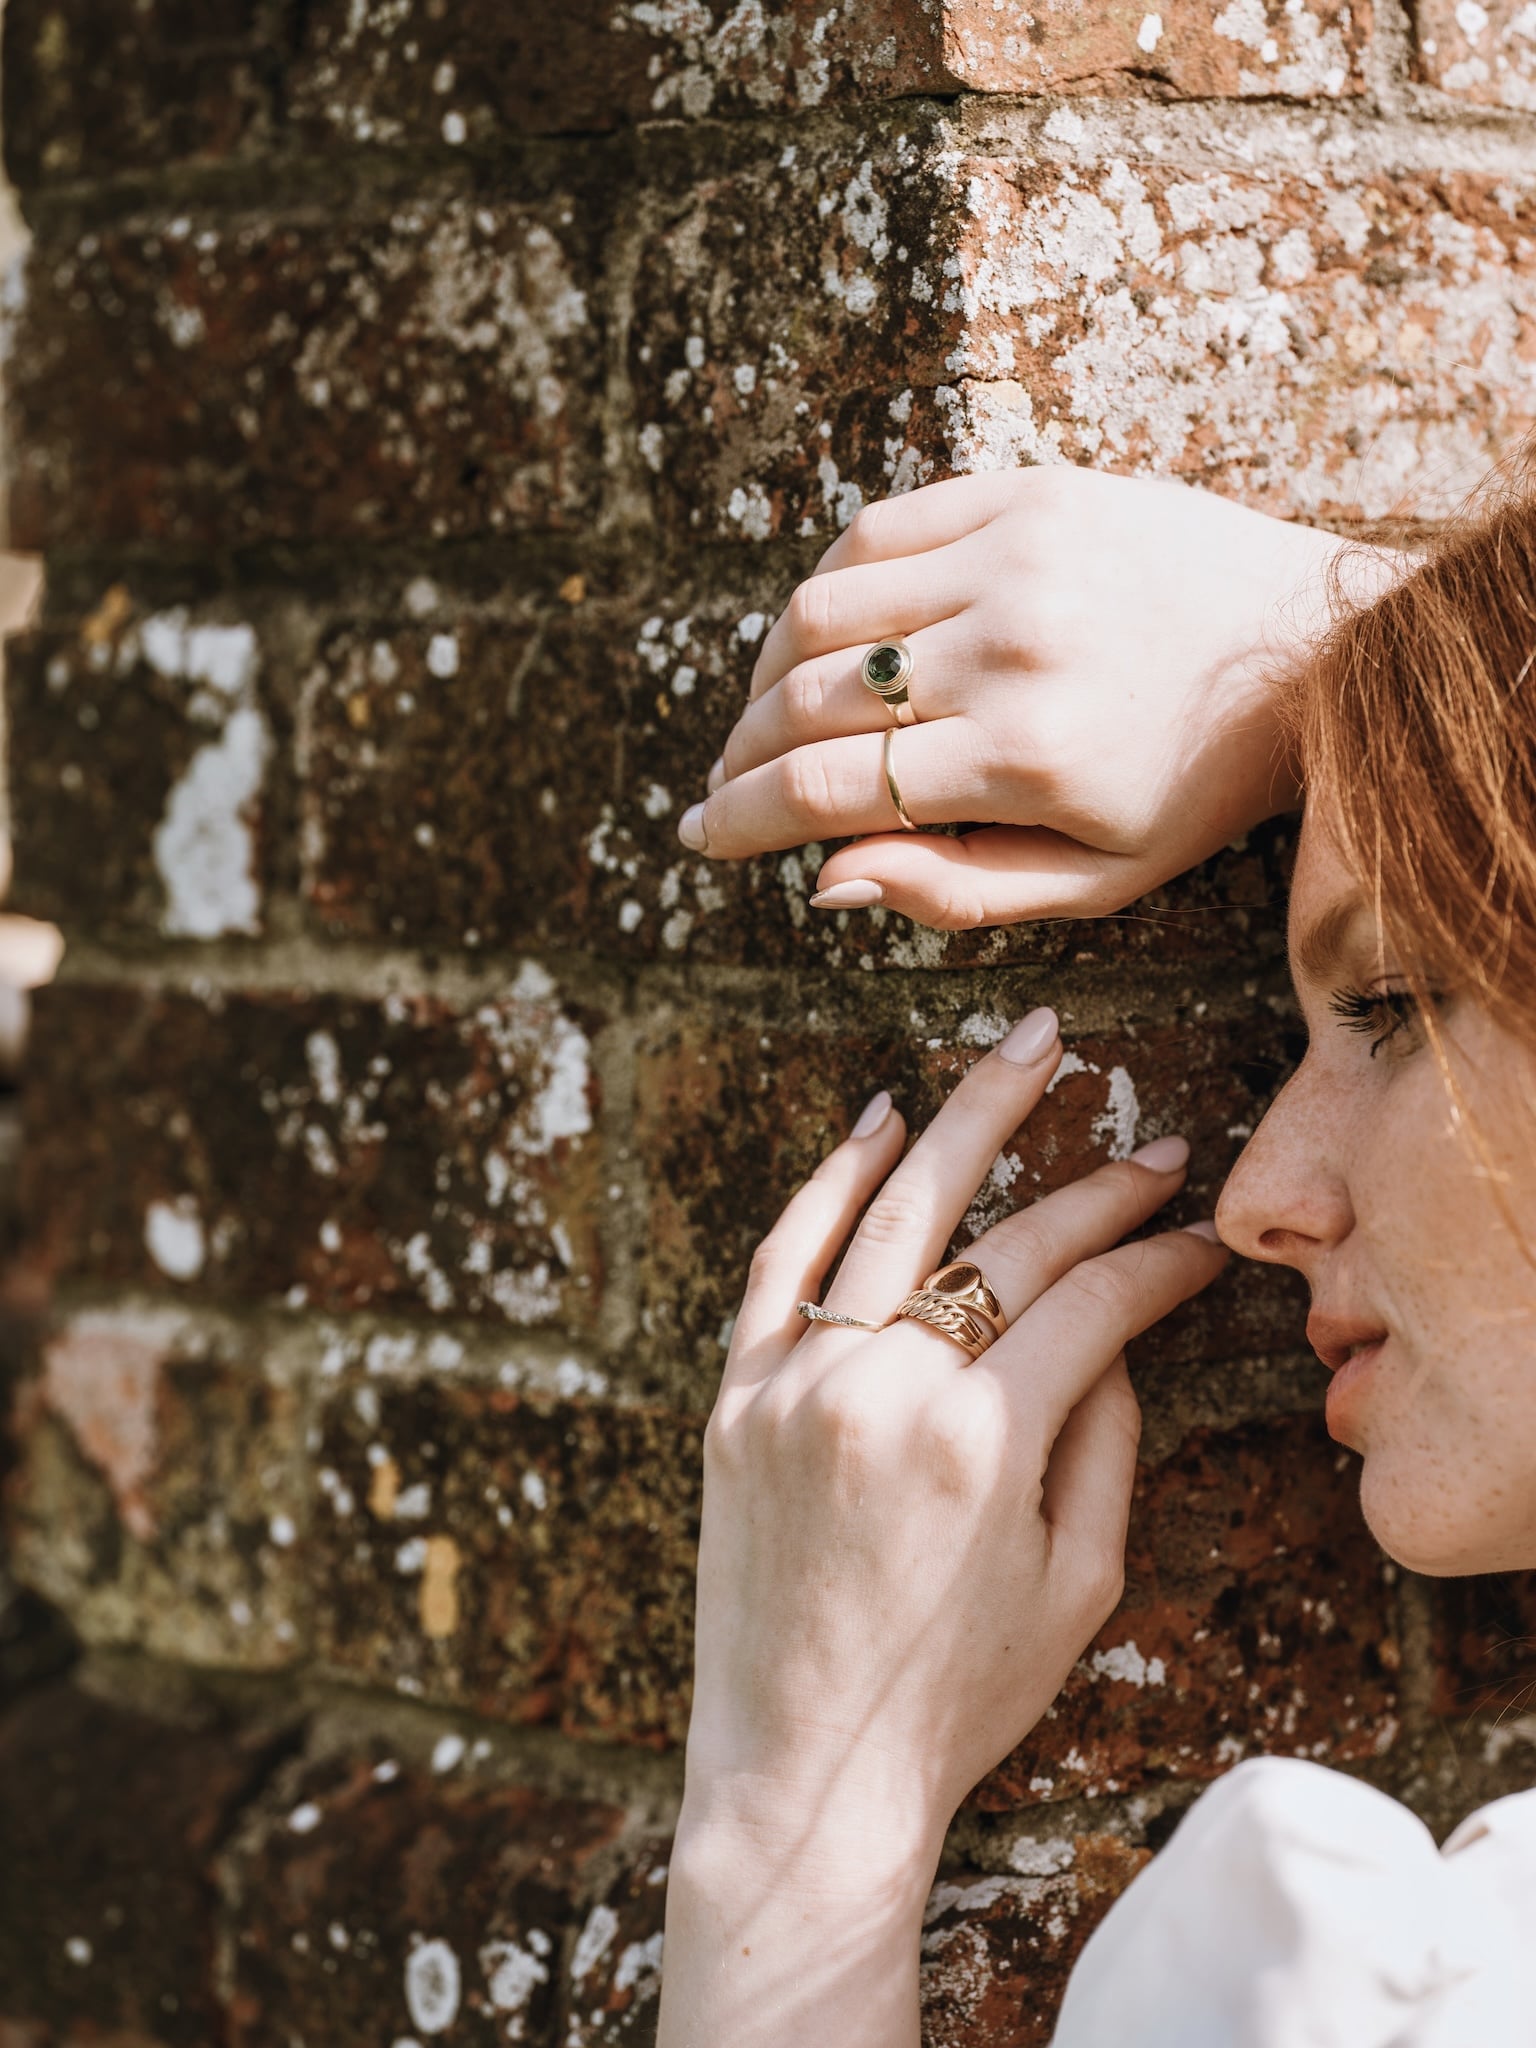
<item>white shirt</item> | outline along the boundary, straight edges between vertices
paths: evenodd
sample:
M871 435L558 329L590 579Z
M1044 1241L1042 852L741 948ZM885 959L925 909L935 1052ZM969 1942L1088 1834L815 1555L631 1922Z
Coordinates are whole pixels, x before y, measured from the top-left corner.
M1439 1851L1425 1825L1402 1804L1366 1785L1308 1762L1272 1758L1243 1764L1199 1798L1163 1852L1138 1876L1091 1937L1069 1982L1053 2048L1531 2048L1536 2042L1536 1790L1505 1798L1470 1816Z

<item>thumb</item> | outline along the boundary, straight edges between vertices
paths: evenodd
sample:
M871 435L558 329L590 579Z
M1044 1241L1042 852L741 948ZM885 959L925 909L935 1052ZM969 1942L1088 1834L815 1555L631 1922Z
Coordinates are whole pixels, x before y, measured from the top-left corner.
M885 834L857 841L839 850L821 869L812 907L825 910L862 909L880 904L935 930L958 930L1041 918L1095 916L1118 910L1152 884L1131 857L1102 851L1043 827L988 826L957 837L933 833Z

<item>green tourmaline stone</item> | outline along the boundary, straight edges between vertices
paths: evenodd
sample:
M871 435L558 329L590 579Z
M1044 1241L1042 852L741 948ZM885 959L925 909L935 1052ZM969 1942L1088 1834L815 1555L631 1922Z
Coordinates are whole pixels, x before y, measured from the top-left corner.
M872 681L883 686L894 682L900 674L903 665L900 650L890 646L882 646L872 651L867 662L867 674Z

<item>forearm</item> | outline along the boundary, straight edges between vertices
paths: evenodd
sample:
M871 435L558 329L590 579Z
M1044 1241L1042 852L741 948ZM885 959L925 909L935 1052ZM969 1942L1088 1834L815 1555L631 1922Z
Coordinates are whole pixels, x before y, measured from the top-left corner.
M685 1814L669 1870L659 2048L888 2048L917 2048L919 2035L918 1970L923 1910L937 1858L938 1844L892 1856L884 1842L861 1841L844 1829L833 1841L818 1822L760 1827L715 1821L695 1822Z

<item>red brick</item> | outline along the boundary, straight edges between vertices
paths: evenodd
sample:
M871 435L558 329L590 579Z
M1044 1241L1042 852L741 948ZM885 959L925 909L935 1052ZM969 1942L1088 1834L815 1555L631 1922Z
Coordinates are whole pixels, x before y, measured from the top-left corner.
M1078 1954L1109 1906L1147 1861L1147 1855L1110 1834L1080 1834L1053 1846L1055 1867L1049 1875L1026 1877L983 1876L960 1872L937 1883L928 1902L923 1940L922 1988L924 2048L1045 2048L1054 2030L1057 2007Z
M436 1774L404 1766L396 1756L321 1758L285 1775L224 1862L224 1888L233 1921L230 2048L267 2048L270 2043L447 2038L466 2045L546 2042L563 1969L565 1932L625 1816L610 1807L489 1781L471 1765Z
M288 740L286 715L269 690L259 629L226 607L214 613L140 607L123 584L112 584L80 626L41 629L6 647L7 710L12 749L11 816L16 855L15 905L71 929L144 926L170 936L206 938L260 932L274 876L282 873L287 823L280 792Z
M485 202L448 190L378 213L356 211L340 244L323 214L152 217L86 235L69 246L40 241L30 258L28 302L11 372L13 537L28 548L111 540L224 544L252 540L451 535L581 520L595 490L602 343L591 298L593 242L601 224L591 195Z
M5 16L4 115L7 167L15 183L27 191L52 182L157 167L176 160L222 161L265 138L270 128L269 96L259 44L260 0L153 0L153 22L142 0L13 0Z
M134 2048L202 2048L224 2035L214 1985L215 1924L211 1880L213 1856L261 1759L257 1747L212 1725L167 1724L61 1684L31 1693L0 1725L0 2036L25 2048L111 2043Z
M1327 1439L1320 1416L1292 1416L1221 1434L1197 1431L1169 1459L1140 1473L1132 1514L1124 1600L1033 1734L972 1796L984 1809L1134 1789L1154 1779L1210 1779L1247 1755L1300 1755L1333 1765L1377 1757L1393 1745L1399 1727L1396 1674L1400 1657L1387 1564L1359 1515L1355 1461Z
M1456 0L1414 0L1415 69L1420 79L1465 102L1530 111L1536 108L1536 36L1532 35L1529 13L1522 0L1487 0L1487 4L1456 4Z
M88 1643L139 1646L153 1654L197 1664L259 1669L290 1664L304 1649L308 1567L305 1556L304 1400L278 1360L230 1331L202 1326L174 1308L78 1311L45 1341L37 1377L21 1391L18 1415L22 1462L9 1483L9 1518L16 1574L61 1607Z
M713 1387L752 1250L793 1190L849 1125L877 1086L889 1086L914 1130L924 1127L980 1045L1001 1036L1001 1022L1053 993L1037 984L1012 998L994 989L967 1014L941 984L930 1007L913 1015L897 996L881 1023L868 1008L856 1022L813 1011L802 1024L726 1031L657 1007L640 1050L634 1142L650 1188L644 1237L641 1356L691 1389ZM1066 1074L1004 1156L1007 1164L981 1192L959 1235L962 1242L1020 1204L1167 1130L1186 1132L1195 1150L1190 1184L1168 1220L1209 1214L1226 1172L1278 1078L1280 1054L1271 1025L1212 1026L1189 1021L1139 1028L1135 1036L1070 1038ZM1304 1313L1294 1289L1262 1268L1244 1265L1137 1345L1142 1363L1223 1359L1300 1347Z
M785 593L757 586L737 595L673 590L631 603L589 597L575 607L504 604L494 612L444 593L431 618L348 621L325 633L302 690L304 892L312 915L326 934L465 944L569 944L573 934L605 956L743 964L905 967L1095 960L1225 963L1240 944L1255 961L1280 955L1290 823L1277 824L1120 918L940 936L882 912L825 916L806 907L820 855L798 849L748 864L712 863L687 854L676 841L676 818L696 797L742 703L766 619ZM46 799L62 737L44 732L40 830L53 830ZM58 827L58 866L67 870L75 838ZM507 644L526 648L508 688Z
M974 159L947 176L871 152L863 169L805 152L791 167L701 190L688 213L650 245L641 274L633 345L641 453L656 470L655 501L669 524L740 537L835 532L861 500L960 470L1062 460L1198 480L1275 513L1347 520L1443 515L1536 418L1536 357L1527 338L1536 303L1528 268L1533 186L1522 177L1287 175L1170 164L1130 149L1106 162ZM793 345L784 340L784 278L798 279ZM1078 117L1066 108L1054 120L1068 160Z
M632 1859L619 1882L592 1909L582 1927L573 1952L566 2012L558 2036L563 2048L624 2048L631 2043L654 2044L658 2016L665 1915L668 1844L654 1844Z
M595 1018L566 1010L544 970L528 962L507 994L464 1009L427 996L376 1001L294 993L204 996L67 986L40 1002L27 1104L26 1188L38 1259L53 1274L335 1309L402 1304L437 1315L482 1313L517 1326L560 1320L568 1329L590 1327L601 1296L597 1222L601 1185L589 1041Z
M851 99L868 101L954 86L942 64L940 18L920 0L856 0L833 11L814 0L773 0L749 10L711 0L658 8L627 0L580 0L556 15L475 0L448 9L420 0L355 7L342 0L319 0L307 12L292 88L293 111L307 136L377 144L490 144L510 129L587 133L627 121L800 110Z
M591 1739L648 1744L680 1743L686 1731L691 1684L691 1617L702 1456L700 1423L652 1409L530 1399L510 1390L435 1377L409 1381L376 1376L340 1381L323 1409L314 1513L320 1652L327 1663L378 1685Z
M944 0L947 68L962 85L984 92L1145 92L1158 96L1325 99L1360 93L1373 20L1370 0L1315 0L1297 7L1273 0L1226 6L1222 0L1171 0L1155 12L1137 0L1034 0Z

